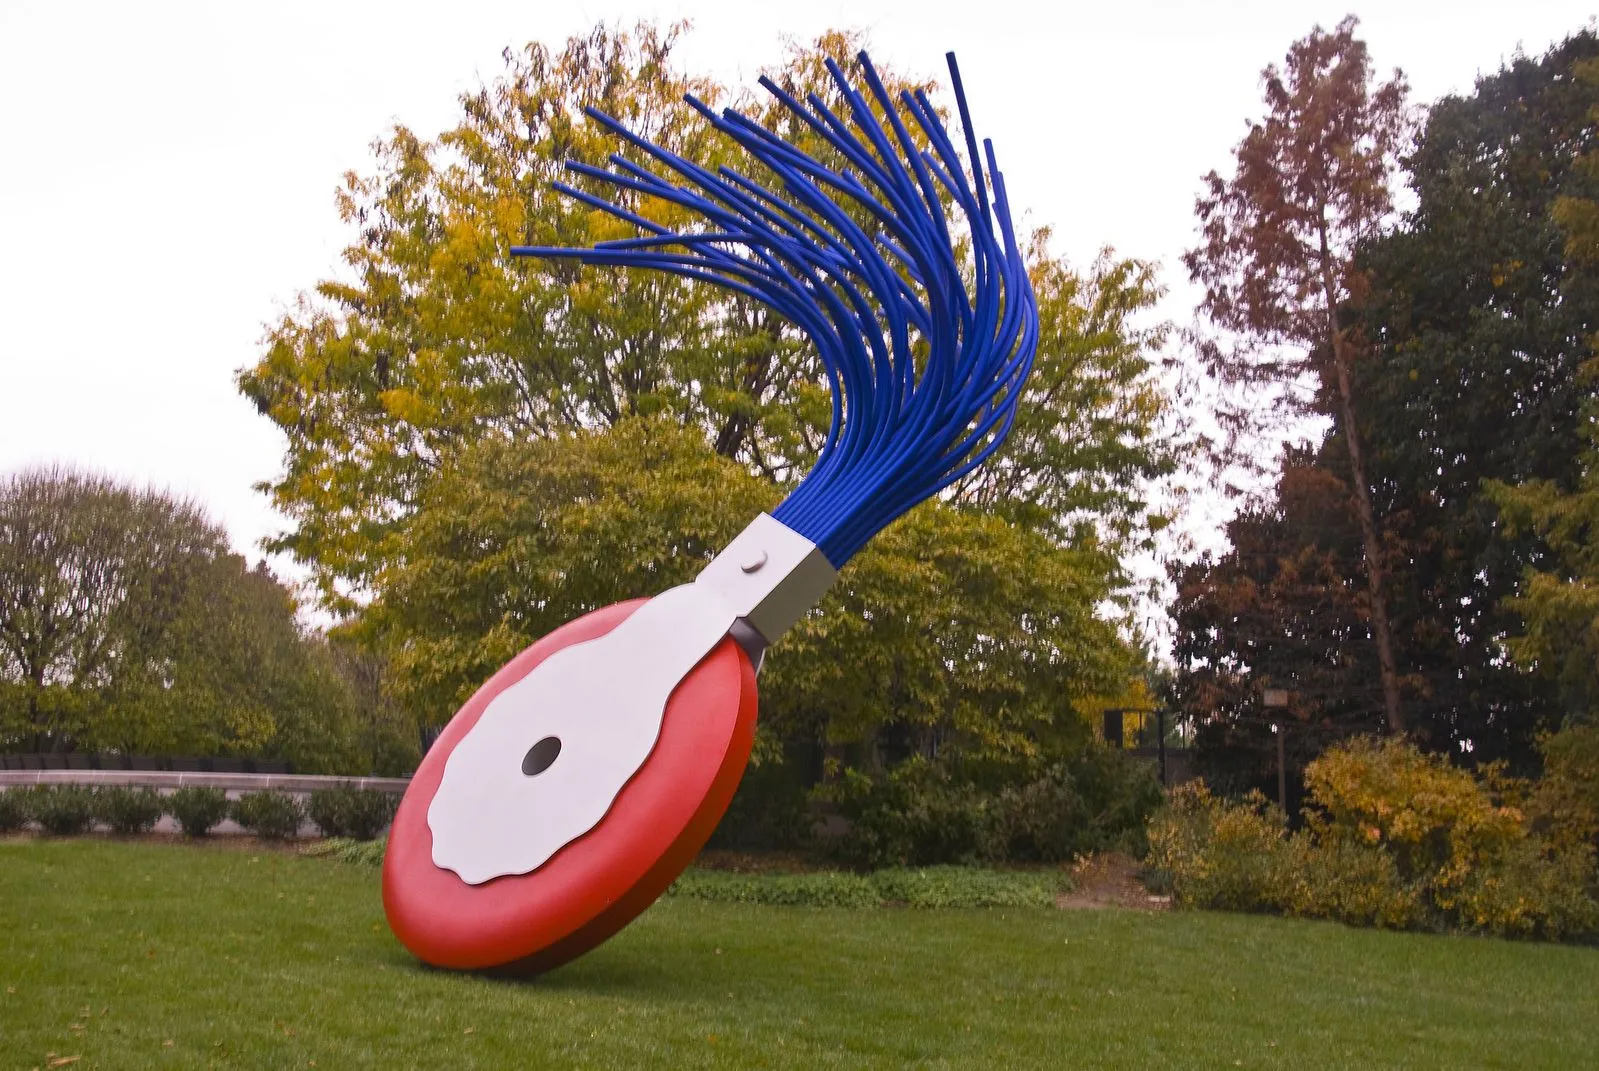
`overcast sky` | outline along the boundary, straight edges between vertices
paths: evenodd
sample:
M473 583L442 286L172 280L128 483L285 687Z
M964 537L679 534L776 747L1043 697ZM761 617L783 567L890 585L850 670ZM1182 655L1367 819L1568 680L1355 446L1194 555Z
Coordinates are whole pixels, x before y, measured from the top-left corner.
M742 85L780 56L784 35L808 40L829 27L866 29L877 60L914 74L942 76L944 51L957 51L980 133L994 139L1013 200L1030 222L1054 227L1057 251L1084 263L1103 245L1160 262L1171 289L1164 315L1186 324L1193 312L1176 260L1193 235L1192 205L1201 173L1228 165L1228 151L1259 107L1258 71L1317 23L1330 27L1351 9L1347 3L1257 2L1078 3L696 0L671 4L508 1L183 4L0 1L0 473L33 463L64 461L167 487L205 502L245 551L284 523L251 486L279 471L283 439L233 389L234 371L256 360L263 325L304 289L338 269L338 252L350 237L334 212L332 192L344 170L368 168L368 144L398 121L427 136L454 123L458 95L498 75L501 49L534 40L557 44L603 20L692 20L679 58L688 69ZM1533 55L1586 24L1599 1L1385 2L1354 9L1380 68L1404 67L1419 101L1469 89L1519 48Z

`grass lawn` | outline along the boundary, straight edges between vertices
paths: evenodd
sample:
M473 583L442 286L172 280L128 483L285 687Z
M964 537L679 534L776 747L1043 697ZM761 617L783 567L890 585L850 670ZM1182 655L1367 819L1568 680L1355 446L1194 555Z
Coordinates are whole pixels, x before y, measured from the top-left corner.
M394 941L383 922L376 871L288 854L96 840L0 840L0 1068L281 1068L977 1067L982 1068L1592 1068L1599 1050L1599 950L1350 930L1327 924L1227 915L1009 909L931 911L760 907L670 899L592 955L534 982L507 982L424 970Z

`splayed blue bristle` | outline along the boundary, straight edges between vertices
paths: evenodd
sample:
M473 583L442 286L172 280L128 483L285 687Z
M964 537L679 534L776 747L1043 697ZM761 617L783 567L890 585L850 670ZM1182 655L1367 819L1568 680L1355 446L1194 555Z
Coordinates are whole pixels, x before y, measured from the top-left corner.
M954 55L948 57L970 171L923 93L902 93L898 102L932 147L919 152L901 113L864 52L858 56L867 89L889 120L886 132L867 101L832 60L827 65L847 104L848 122L813 94L803 104L764 77L760 83L847 161L847 170L834 170L731 108L718 114L690 95L688 104L782 180L780 193L726 167L714 173L636 136L608 115L590 109L589 116L660 165L670 178L613 154L611 170L569 162L576 174L687 207L707 222L703 233L679 233L565 183L558 190L641 228L646 237L601 243L593 249L513 247L513 255L576 259L589 264L655 268L725 287L762 302L803 330L819 351L833 396L832 422L817 463L772 515L816 544L838 568L895 518L969 473L994 452L1009 432L1039 338L1037 307L990 142L979 152ZM946 197L959 210L970 233L972 290L968 293L945 212ZM864 209L877 224L869 234L845 210L846 203Z

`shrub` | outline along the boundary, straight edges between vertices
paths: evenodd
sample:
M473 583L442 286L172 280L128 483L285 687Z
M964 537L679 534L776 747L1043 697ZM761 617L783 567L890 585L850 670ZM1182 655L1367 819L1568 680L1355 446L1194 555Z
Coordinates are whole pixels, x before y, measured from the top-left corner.
M937 866L918 869L898 868L872 873L869 878L881 901L913 908L1053 907L1057 896L1067 886L1063 876L1057 873L1004 871L952 866Z
M1280 818L1257 794L1241 803L1224 803L1198 783L1178 789L1150 827L1150 866L1182 905L1242 910L1269 910L1367 925L1456 930L1560 939L1599 935L1599 902L1594 895L1593 853L1589 843L1565 844L1544 838L1511 801L1526 797L1536 801L1541 790L1488 770L1478 777L1400 741L1355 741L1330 749L1307 767L1306 829L1288 838Z
M954 784L945 772L919 757L902 764L886 775L874 779L854 770L846 770L842 780L826 787L822 798L830 799L849 822L849 829L824 847L839 862L862 869L948 863L970 863L996 856L989 802L972 786Z
M1145 831L1149 817L1162 803L1162 794L1151 767L1122 752L1107 748L1094 748L1069 761L1056 764L1039 779L1021 787L1002 790L992 810L999 858L1015 861L1060 862L1101 851L1122 850L1141 857L1146 850Z
M94 792L87 787L76 785L47 785L34 788L27 803L30 816L41 825L45 831L54 835L71 835L83 833L94 820Z
M1575 725L1543 738L1539 743L1544 759L1544 774L1528 794L1527 809L1534 826L1556 849L1576 851L1599 849L1599 725Z
M148 788L111 787L102 789L95 794L94 816L116 833L130 835L148 832L159 820L164 812L163 800L155 790Z
M1427 913L1416 888L1405 884L1392 857L1381 847L1345 836L1326 835L1318 840L1308 831L1295 835L1290 842L1293 878L1283 907L1288 913L1305 917L1325 918L1350 924L1389 928L1415 927L1423 924Z
M691 870L683 874L669 890L671 895L713 902L815 907L874 907L880 903L880 897L869 879L855 874L831 872L800 874L746 874L723 871Z
M1168 807L1151 823L1148 835L1150 847L1148 863L1179 905L1242 911L1280 911L1293 901L1293 863L1291 847L1284 836L1284 815L1256 792L1249 795L1242 804L1230 804L1212 795L1201 781L1193 781L1172 791Z
M1098 851L1124 850L1143 855L1146 822L1162 801L1161 791L1148 764L1109 748L1094 748L1054 765L1033 781L991 792L953 780L947 772L923 758L913 759L874 779L852 770L823 793L851 823L848 831L826 847L837 860L861 868L1009 862L1063 862Z
M304 811L298 800L285 793L269 790L244 794L231 805L231 816L240 826L259 837L271 839L289 839L296 835L304 817Z
M1459 928L1506 937L1537 937L1557 940L1599 936L1599 903L1591 893L1592 878L1591 857L1586 853L1552 853L1541 839L1529 836L1513 846L1494 866L1473 869L1452 892L1452 919Z
M951 866L884 870L867 875L833 872L790 874L694 869L685 872L669 890L670 895L713 902L816 907L872 907L887 904L918 908L1052 907L1058 894L1070 887L1062 873L1001 871ZM334 859L347 864L380 867L386 847L384 840L361 841L344 838L329 838L301 848L302 854Z
M808 788L799 773L797 762L783 761L779 755L757 763L752 761L741 780L727 811L713 832L707 847L715 850L762 851L794 849L804 844L810 832L811 820L807 805Z
M1358 841L1382 845L1394 861L1403 880L1427 882L1444 907L1450 906L1451 892L1474 868L1502 857L1512 842L1524 836L1521 811L1497 804L1483 784L1468 771L1450 766L1442 757L1424 754L1404 741L1359 739L1330 748L1306 767L1305 778L1311 804L1306 813L1308 825L1316 834L1336 834Z
M378 836L391 823L398 799L387 793L340 787L311 792L306 811L311 820L328 837L370 840Z
M28 793L23 789L0 790L0 833L14 831L22 828L30 818L28 803Z
M889 905L923 909L1009 907L1047 908L1054 905L1056 895L1066 886L1060 874L1033 872L1009 872L954 866L941 866L918 869L897 868L864 875L836 872L790 874L687 870L670 889L670 895L707 901L782 906L863 908Z
M191 837L205 836L228 815L229 808L226 794L222 789L200 786L187 786L178 789L165 799L167 812L172 815L184 834Z

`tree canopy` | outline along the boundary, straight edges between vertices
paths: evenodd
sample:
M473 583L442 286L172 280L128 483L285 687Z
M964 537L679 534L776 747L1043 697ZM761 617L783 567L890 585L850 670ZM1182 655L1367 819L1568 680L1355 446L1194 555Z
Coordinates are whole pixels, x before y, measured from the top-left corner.
M307 771L364 772L375 760L393 768L403 766L415 747L404 718L352 688L340 662L350 660L300 624L293 594L262 566L251 567L229 549L225 533L194 504L157 491L136 490L105 477L60 468L18 472L0 481L0 749L106 751L141 754L236 755L287 759Z
M1415 207L1356 243L1352 263L1360 283L1338 303L1363 356L1350 366L1351 419L1337 420L1312 454L1284 467L1276 489L1277 505L1239 518L1230 552L1183 574L1177 606L1180 703L1226 727L1247 681L1290 680L1297 718L1325 718L1337 732L1357 732L1364 681L1379 653L1372 634L1332 626L1362 606L1351 599L1364 565L1349 553L1347 526L1329 517L1294 516L1295 489L1315 485L1347 499L1366 486L1384 567L1396 675L1404 700L1408 732L1419 743L1473 763L1503 758L1522 768L1537 763L1536 737L1582 706L1589 686L1591 605L1584 603L1585 501L1594 381L1586 376L1599 320L1588 208L1595 194L1593 111L1599 90L1591 74L1599 39L1585 30L1538 57L1519 57L1479 82L1472 94L1436 101L1403 164ZM1265 770L1269 739L1231 740ZM1345 711L1318 709L1332 673ZM1315 620L1314 643L1289 636L1286 623ZM1353 438L1363 444L1363 468L1354 464Z
M489 439L549 440L661 412L698 431L716 451L772 484L787 485L808 466L828 424L831 403L815 355L794 327L752 302L657 274L513 260L506 253L515 243L580 246L623 235L626 228L549 188L568 158L599 164L619 145L580 112L593 104L670 150L714 166L729 152L679 99L686 89L713 103L735 99L769 123L793 122L762 103L678 72L672 52L680 31L643 25L629 34L602 27L555 50L536 43L506 54L503 76L463 98L460 123L431 141L401 127L375 145L375 171L346 176L339 206L355 237L345 253L348 277L322 282L271 328L260 362L240 373L240 387L288 437L284 476L269 491L294 527L274 544L308 565L330 610L348 614L377 590L384 566L405 556L398 536L440 474L462 453ZM1046 330L1024 421L1006 452L956 490L955 498L1049 529L1059 539L1095 540L1112 568L1163 519L1150 517L1146 484L1174 467L1171 446L1156 430L1168 402L1155 385L1153 363L1165 330L1147 319L1158 292L1150 266L1106 254L1083 275L1050 256L1042 233L1031 244L1032 273ZM772 78L791 92L834 93L821 61L829 56L848 66L858 40L830 33L810 47L794 48ZM921 83L886 70L890 90ZM650 204L650 215L671 223L672 206Z
M1531 762L1536 733L1559 722L1559 703L1547 685L1519 670L1508 656L1509 641L1523 627L1511 603L1527 569L1547 559L1549 544L1526 526L1511 538L1485 485L1543 480L1570 492L1581 476L1583 401L1593 393L1579 371L1590 358L1599 314L1599 274L1570 256L1556 209L1562 197L1590 194L1593 182L1579 162L1594 146L1593 108L1599 87L1574 75L1599 52L1599 37L1583 31L1537 58L1521 57L1479 82L1473 94L1436 103L1407 165L1417 206L1392 232L1371 243L1363 256L1373 279L1365 322L1380 356L1360 368L1357 389L1365 400L1363 433L1371 445L1374 501L1397 548L1393 604L1399 651L1423 740L1435 747Z
M1206 288L1200 310L1227 335L1200 347L1208 367L1223 385L1246 389L1242 409L1219 413L1226 425L1271 423L1284 411L1306 410L1329 417L1338 434L1350 475L1347 501L1360 525L1366 593L1364 611L1377 652L1388 729L1399 733L1405 725L1389 619L1383 539L1373 506L1352 379L1367 347L1344 307L1363 298L1368 283L1355 255L1361 244L1377 234L1392 209L1391 179L1408 132L1407 86L1401 73L1375 85L1366 45L1355 36L1356 21L1351 15L1329 33L1319 27L1291 46L1282 67L1268 66L1262 73L1266 114L1234 149L1236 172L1230 180L1211 171L1196 205L1202 241L1184 257L1192 279Z
M821 606L786 635L762 669L761 754L774 759L786 749L816 756L826 749L869 768L920 754L977 779L1005 769L1030 773L1087 741L1088 723L1073 701L1120 694L1136 671L1135 654L1096 608L1113 590L1097 552L1074 550L992 516L930 502L898 521L851 561ZM408 556L381 574L381 592L358 626L393 649L393 685L409 702L442 721L508 658L561 623L600 606L689 581L754 515L774 504L772 484L716 453L697 431L658 417L628 419L609 429L535 441L487 441L464 453L441 474L404 528Z

